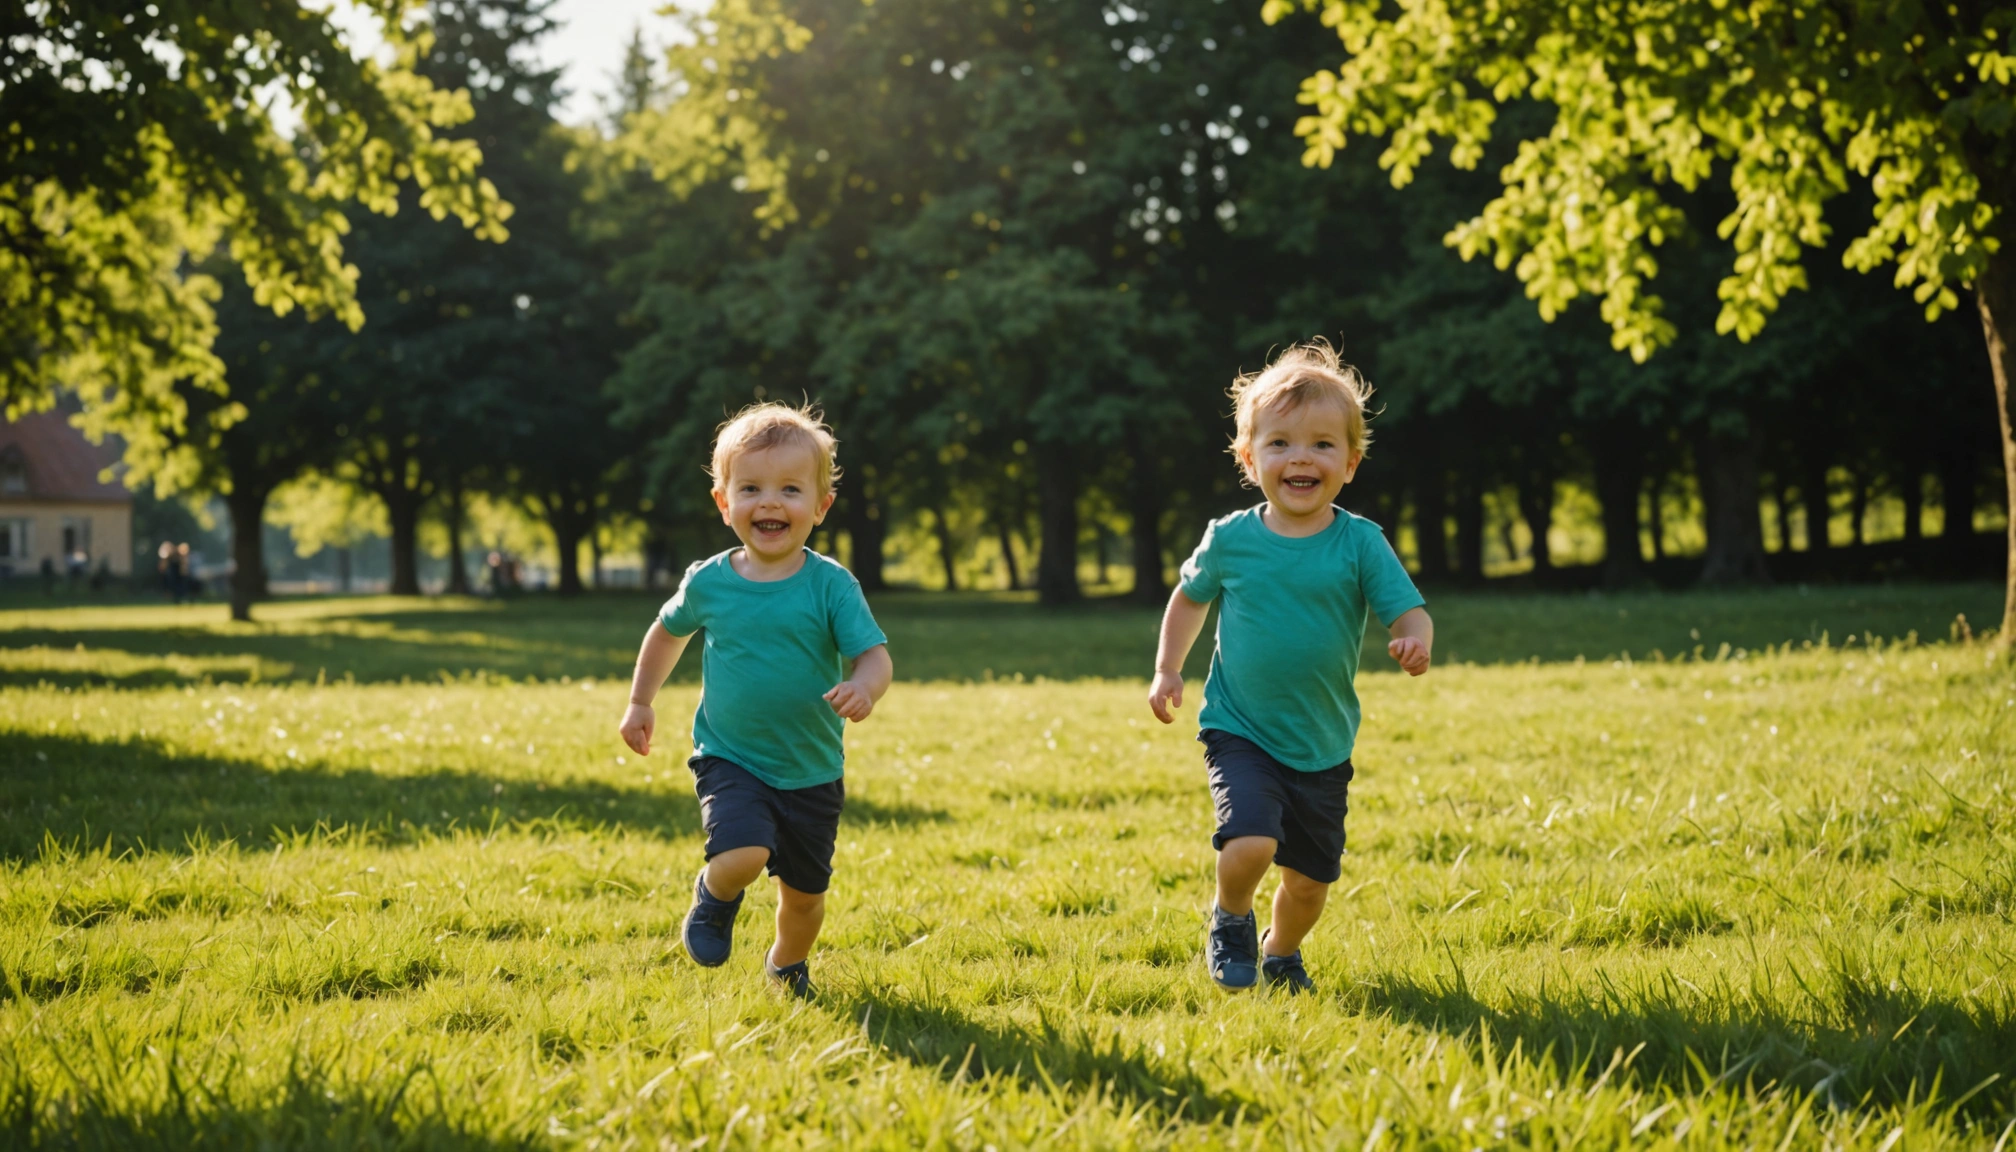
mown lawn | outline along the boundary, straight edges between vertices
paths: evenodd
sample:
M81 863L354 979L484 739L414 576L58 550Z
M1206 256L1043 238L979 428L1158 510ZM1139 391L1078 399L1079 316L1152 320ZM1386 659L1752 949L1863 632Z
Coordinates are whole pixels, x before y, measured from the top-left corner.
M1344 879L1307 950L1318 997L1220 996L1197 963L1210 880L1209 806L1191 726L1159 727L1141 702L1154 614L1102 605L1055 615L1001 599L893 597L879 603L903 681L850 740L849 800L827 933L813 962L825 999L802 1007L766 993L757 970L772 900L756 895L730 966L699 970L673 940L698 860L698 815L678 756L626 757L612 734L648 599L410 605L383 599L270 605L253 628L223 626L220 610L141 607L0 613L0 1145L11 1147L1298 1147L1430 1146L1993 1147L2016 1121L2016 781L2010 774L2016 669L1981 646L1948 642L1953 615L1992 621L1999 589L1955 586L1708 595L1434 600L1446 664L1418 682L1371 667ZM669 688L663 715L690 710L695 684Z

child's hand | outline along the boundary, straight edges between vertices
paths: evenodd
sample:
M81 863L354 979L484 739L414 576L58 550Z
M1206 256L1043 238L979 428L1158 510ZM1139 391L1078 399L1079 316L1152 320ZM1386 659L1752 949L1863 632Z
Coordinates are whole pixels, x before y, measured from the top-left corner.
M868 718L875 706L875 701L866 688L851 679L836 686L823 695L835 713L844 718L858 723Z
M1165 724L1173 723L1174 717L1171 713L1170 708L1180 708L1182 704L1183 682L1180 673L1161 671L1157 670L1151 685L1148 703L1156 717Z
M655 711L651 706L631 702L628 707L619 725L619 734L627 746L641 756L649 755L651 739L655 730Z
M1394 639L1388 645L1389 654L1412 676L1418 676L1427 672L1430 662L1430 651L1427 644L1421 638L1408 636Z

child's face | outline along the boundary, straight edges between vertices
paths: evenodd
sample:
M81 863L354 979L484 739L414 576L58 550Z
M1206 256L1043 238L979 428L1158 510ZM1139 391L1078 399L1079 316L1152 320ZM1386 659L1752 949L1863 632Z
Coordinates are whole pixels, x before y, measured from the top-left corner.
M829 510L835 496L829 491L821 494L815 453L805 445L789 443L736 454L729 463L725 489L712 492L724 520L751 554L765 561L780 561L797 553Z
M1275 406L1255 413L1251 442L1240 458L1273 508L1294 519L1321 515L1330 507L1343 485L1351 480L1363 456L1348 449L1346 413L1336 404L1311 401L1285 410Z

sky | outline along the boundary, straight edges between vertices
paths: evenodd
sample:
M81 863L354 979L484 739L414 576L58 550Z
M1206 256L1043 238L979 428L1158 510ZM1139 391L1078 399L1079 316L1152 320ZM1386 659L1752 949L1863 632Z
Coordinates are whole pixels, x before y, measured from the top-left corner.
M562 64L568 69L562 85L570 92L559 114L566 123L584 123L603 114L599 99L610 92L633 26L642 25L647 43L657 54L668 38L670 19L655 14L667 0L559 0L551 13L563 26L545 42L543 54L550 63Z
M668 5L668 0L558 0L550 14L561 26L541 44L545 61L565 67L562 86L568 93L557 114L564 123L581 124L601 118L603 112L602 100L611 92L633 27L641 26L655 58L671 37L672 20L657 13ZM371 52L379 42L370 17L360 17L340 0L335 9L336 22L346 28L355 51ZM703 0L671 0L678 7L700 7ZM283 112L275 114L284 127L290 118Z

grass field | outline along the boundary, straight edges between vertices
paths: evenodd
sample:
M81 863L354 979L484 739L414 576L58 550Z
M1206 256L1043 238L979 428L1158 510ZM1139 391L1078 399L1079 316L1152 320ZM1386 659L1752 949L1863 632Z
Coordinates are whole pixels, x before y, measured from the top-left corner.
M215 606L0 611L0 1143L10 1148L755 1148L813 1146L1006 1148L1647 1146L1908 1149L2016 1144L2016 670L1981 645L1950 642L1955 614L1992 622L1999 588L1944 586L1617 597L1434 598L1443 666L1413 682L1370 658L1345 876L1306 950L1318 997L1220 996L1197 962L1211 874L1210 809L1191 725L1156 726L1142 702L1154 613L1105 605L1051 614L1002 598L895 597L879 602L900 680L872 721L850 730L849 796L826 935L812 961L825 998L803 1006L767 994L757 971L773 899L753 895L735 960L716 971L685 962L673 939L699 859L698 814L678 756L626 757L612 734L648 599L486 604L363 600L272 604L258 626L229 626ZM666 691L667 727L695 700L690 679Z

